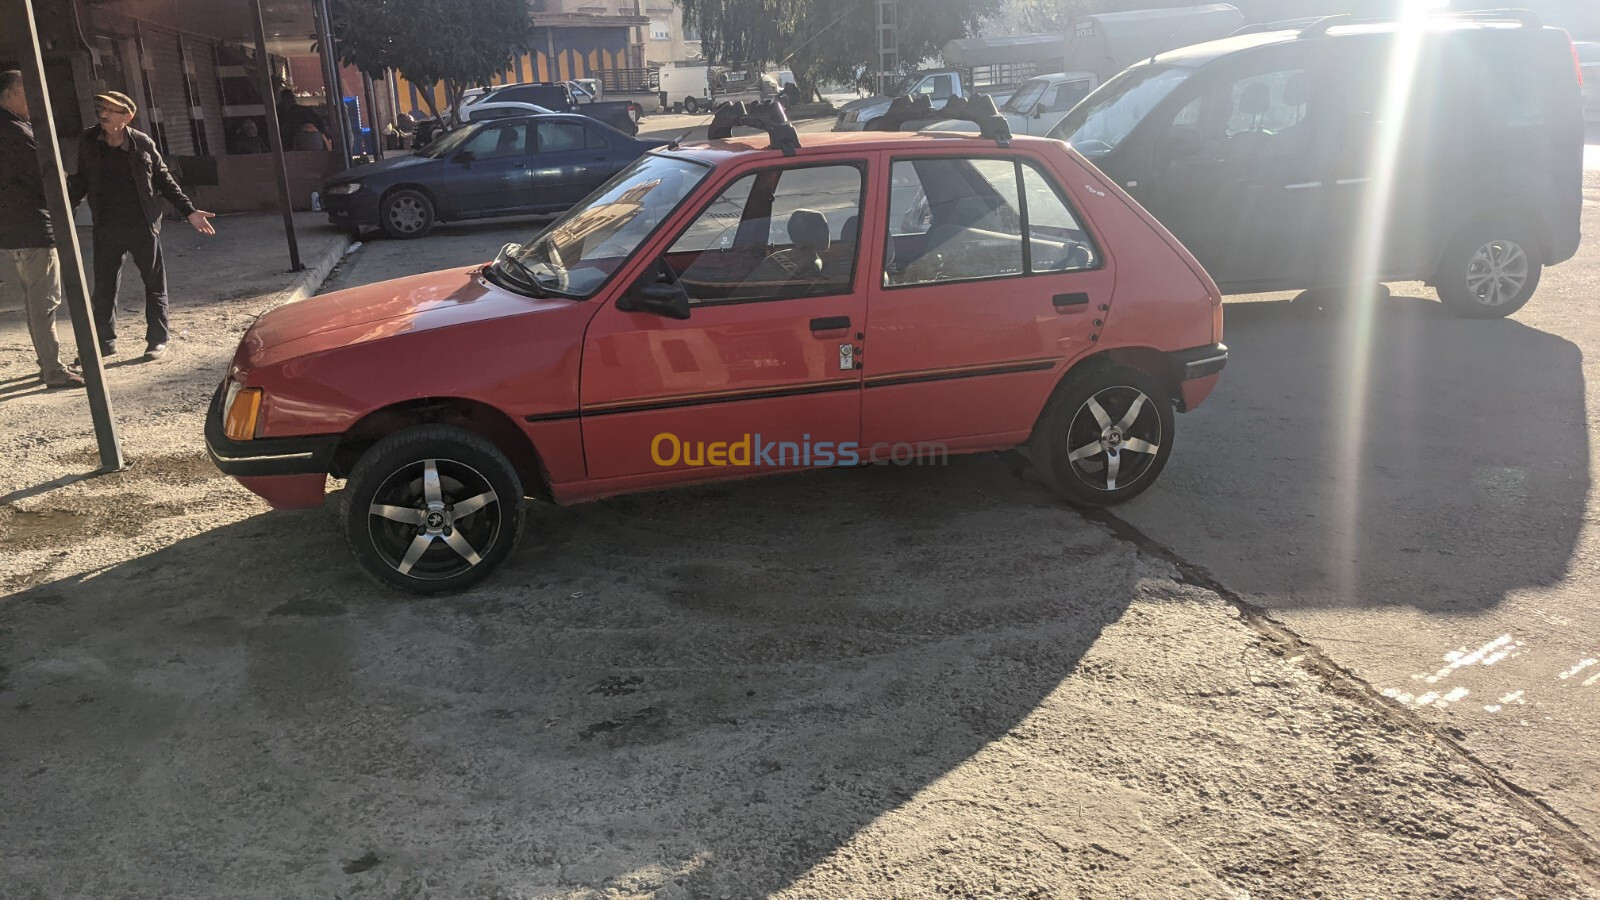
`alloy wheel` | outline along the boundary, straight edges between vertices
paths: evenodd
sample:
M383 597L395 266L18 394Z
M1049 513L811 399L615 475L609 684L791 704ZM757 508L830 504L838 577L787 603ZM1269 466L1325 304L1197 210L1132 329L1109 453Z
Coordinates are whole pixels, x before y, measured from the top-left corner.
M1474 252L1469 261L1466 274L1467 287L1477 302L1486 306L1500 306L1512 301L1521 293L1529 278L1530 266L1527 254L1519 244L1506 240L1496 240L1483 245Z
M477 469L460 462L443 458L418 460L396 470L379 486L368 509L368 522L372 544L384 562L404 577L428 581L451 579L478 566L500 539L502 515L501 500L489 482Z
M1093 490L1109 492L1134 486L1150 474L1156 463L1163 439L1161 420L1154 401L1138 388L1111 385L1096 392L1075 412L1068 430L1068 462L1075 477Z

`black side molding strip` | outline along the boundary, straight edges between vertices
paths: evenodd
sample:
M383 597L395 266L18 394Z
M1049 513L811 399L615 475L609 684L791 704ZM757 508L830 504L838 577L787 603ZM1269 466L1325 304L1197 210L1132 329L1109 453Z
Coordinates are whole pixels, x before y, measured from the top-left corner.
M908 384L1043 371L1054 368L1059 360L1048 359L1027 362L966 369L884 376L876 379L867 379L866 388L897 386Z

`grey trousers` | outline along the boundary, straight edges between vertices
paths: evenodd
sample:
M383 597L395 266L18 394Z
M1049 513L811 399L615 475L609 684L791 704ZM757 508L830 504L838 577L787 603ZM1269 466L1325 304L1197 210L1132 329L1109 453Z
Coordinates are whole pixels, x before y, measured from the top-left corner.
M60 347L56 332L56 313L62 302L62 292L58 257L55 248L29 248L25 249L0 250L0 255L9 259L15 267L25 303L28 324L42 379L48 382L65 375L66 371L60 359Z

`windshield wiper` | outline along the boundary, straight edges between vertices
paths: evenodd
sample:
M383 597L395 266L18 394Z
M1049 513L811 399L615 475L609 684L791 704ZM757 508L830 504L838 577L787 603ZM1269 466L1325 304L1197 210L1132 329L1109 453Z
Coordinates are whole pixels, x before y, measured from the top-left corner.
M531 288L536 299L548 297L538 279L538 275L525 263L510 253L512 247L521 247L513 242L505 244L495 259L494 266L504 271L508 270L501 265L509 262L526 274L526 278L518 278L517 281Z

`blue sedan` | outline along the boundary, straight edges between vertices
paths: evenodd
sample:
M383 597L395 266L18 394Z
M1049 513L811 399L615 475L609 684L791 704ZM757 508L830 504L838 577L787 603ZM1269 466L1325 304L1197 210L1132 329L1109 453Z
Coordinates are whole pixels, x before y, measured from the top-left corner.
M667 142L634 139L596 120L581 115L551 114L498 119L472 124L445 135L411 155L355 167L328 180L323 187L323 204L331 222L359 233L363 227L379 227L395 238L417 238L428 234L436 223L488 217L559 212L570 208L642 154Z

